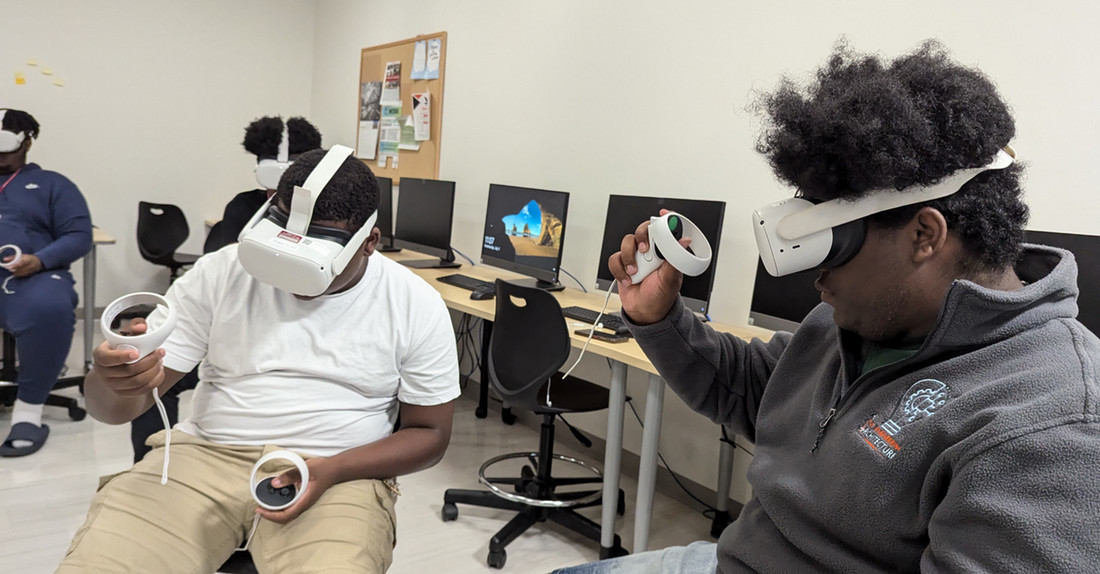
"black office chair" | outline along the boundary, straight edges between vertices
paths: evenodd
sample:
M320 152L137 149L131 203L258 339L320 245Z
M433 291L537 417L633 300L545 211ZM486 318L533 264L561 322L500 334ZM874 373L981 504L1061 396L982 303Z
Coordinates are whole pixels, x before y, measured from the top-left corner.
M171 282L177 278L183 268L192 265L200 255L194 254L177 253L176 251L189 236L189 226L183 213L177 205L139 202L139 209L137 229L137 241L139 250L143 258L154 264L169 267L171 274Z
M513 284L497 279L496 284L496 312L488 356L489 381L507 404L516 409L526 409L542 416L539 451L535 452L511 453L495 457L485 462L479 471L479 481L490 490L447 489L441 516L444 521L454 521L458 515L457 503L508 510L519 512L490 540L488 560L489 567L502 568L506 560L505 547L535 523L550 520L599 543L600 525L578 513L576 509L600 504L602 480L598 469L574 458L553 453L555 421L558 414L593 411L608 408L608 389L575 377L563 379L558 370L569 357L570 337L558 302L549 292ZM528 460L518 477L489 477L488 468L501 461L518 458ZM591 472L594 476L556 478L550 473L554 461L571 463ZM558 489L596 483L596 490ZM621 515L624 510L624 497L620 489L617 511ZM616 534L614 546L622 547ZM547 405L547 385L551 401Z
M3 355L0 359L0 404L7 406L13 405L17 397L17 388L16 381L18 374L16 359L16 341L13 335L5 331L2 335L2 347ZM76 399L51 392L47 397L45 405L64 407L68 410L68 416L75 421L84 420L86 412ZM69 387L78 386L83 390L83 376L60 377L54 388L55 390Z

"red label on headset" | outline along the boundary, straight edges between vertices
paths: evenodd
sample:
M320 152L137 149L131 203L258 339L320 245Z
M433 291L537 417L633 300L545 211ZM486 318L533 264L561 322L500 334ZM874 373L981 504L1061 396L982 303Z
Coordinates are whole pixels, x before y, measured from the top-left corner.
M285 231L280 231L277 238L292 242L293 243L299 243L303 239L301 236Z

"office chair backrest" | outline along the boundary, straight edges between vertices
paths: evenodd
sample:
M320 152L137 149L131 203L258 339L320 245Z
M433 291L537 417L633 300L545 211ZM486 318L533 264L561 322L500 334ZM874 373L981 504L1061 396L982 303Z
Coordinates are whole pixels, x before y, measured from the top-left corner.
M230 239L223 237L224 221L218 221L209 230L203 246L203 254L211 253L220 249L230 243L236 242L236 236Z
M531 410L538 406L538 389L569 359L570 339L560 305L551 293L537 288L520 286L497 279L496 284L496 311L488 358L490 379L503 399L512 406Z
M171 261L177 249L185 242L189 235L189 226L181 209L175 205L140 202L137 229L137 240L140 253L148 261L164 265Z

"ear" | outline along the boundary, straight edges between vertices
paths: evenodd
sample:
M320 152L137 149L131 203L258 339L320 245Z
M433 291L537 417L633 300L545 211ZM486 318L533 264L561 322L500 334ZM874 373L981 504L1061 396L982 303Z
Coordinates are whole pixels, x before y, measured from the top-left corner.
M368 236L366 240L363 244L363 248L364 254L368 257L374 253L380 240L380 232L379 228L375 227Z
M922 263L927 261L944 251L948 236L948 226L946 220L940 211L931 207L923 207L915 215L908 226L909 234L913 242L913 262Z

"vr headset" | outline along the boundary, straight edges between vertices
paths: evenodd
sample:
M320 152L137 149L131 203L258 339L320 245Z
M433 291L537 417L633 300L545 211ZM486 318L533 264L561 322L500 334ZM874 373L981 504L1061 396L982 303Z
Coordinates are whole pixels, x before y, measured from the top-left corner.
M7 109L0 109L0 153L9 153L17 151L25 140L26 135L22 132L17 133L2 129L3 122Z
M254 214L239 236L238 258L245 270L257 280L293 294L308 296L321 295L344 269L374 228L377 218L377 210L354 235L345 230L310 224L316 200L329 181L353 150L345 146L334 145L312 171L302 186L295 186L289 213L284 213L275 202L275 194Z
M764 266L772 276L779 277L810 269L839 267L849 261L860 250L866 234L865 217L895 208L930 201L954 194L981 172L1006 168L1014 162L1015 152L1010 146L1005 146L988 165L960 170L931 186L914 186L899 190L890 189L874 191L856 200L836 199L818 203L802 198L790 198L756 209L753 215L753 224L757 244Z
M255 169L255 174L257 182L265 189L273 190L277 189L279 181L285 171L293 162L289 161L289 134L287 126L288 122L284 120L283 125L282 137L279 145L276 159L263 159L259 160Z

